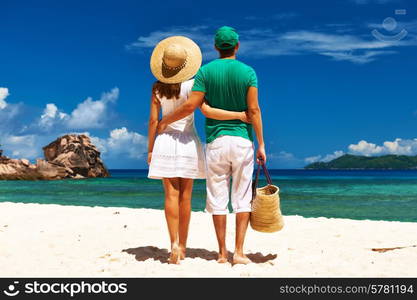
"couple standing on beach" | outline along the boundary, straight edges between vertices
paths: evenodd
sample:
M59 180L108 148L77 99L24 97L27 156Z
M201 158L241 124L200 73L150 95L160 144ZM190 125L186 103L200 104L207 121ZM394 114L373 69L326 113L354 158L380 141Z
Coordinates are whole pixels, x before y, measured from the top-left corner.
M252 179L254 160L254 150L252 128L256 133L258 148L256 155L257 163L266 162L266 157L263 136L261 112L258 102L257 77L255 71L249 66L235 59L239 46L239 37L235 29L225 26L218 29L215 36L215 47L220 57L201 67L202 56L198 45L186 37L174 36L161 41L154 49L151 59L151 70L157 80L153 86L152 93L148 135L149 139L148 150L149 178L162 179L165 192L165 214L171 242L171 252L168 263L177 263L186 256L186 245L191 212L191 199L194 179L206 179L207 191L206 211L212 214L219 247L218 263L227 263L226 232L226 218L228 207L231 177L233 178L231 197L233 211L236 215L236 237L233 264L246 264L251 262L242 250L251 212L252 188ZM194 111L199 107L205 116L206 149L205 153L194 126ZM161 108L163 119L159 120Z

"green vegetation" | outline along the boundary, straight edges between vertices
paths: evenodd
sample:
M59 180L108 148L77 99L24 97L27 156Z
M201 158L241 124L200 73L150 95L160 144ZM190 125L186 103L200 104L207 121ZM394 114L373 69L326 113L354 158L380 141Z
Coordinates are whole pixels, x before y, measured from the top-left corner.
M304 169L417 169L417 156L393 155L389 155L374 157L358 156L346 154L340 157L329 162L318 162L307 165Z

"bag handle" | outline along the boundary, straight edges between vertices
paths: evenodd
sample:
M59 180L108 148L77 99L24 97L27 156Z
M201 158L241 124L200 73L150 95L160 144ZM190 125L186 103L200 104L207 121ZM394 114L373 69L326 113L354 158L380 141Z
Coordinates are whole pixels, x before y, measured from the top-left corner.
M271 178L267 169L266 166L265 162L261 159L259 164L258 165L256 174L255 179L252 185L253 197L253 199L256 195L256 188L258 187L258 183L259 179L261 165L268 184L271 185L273 184Z

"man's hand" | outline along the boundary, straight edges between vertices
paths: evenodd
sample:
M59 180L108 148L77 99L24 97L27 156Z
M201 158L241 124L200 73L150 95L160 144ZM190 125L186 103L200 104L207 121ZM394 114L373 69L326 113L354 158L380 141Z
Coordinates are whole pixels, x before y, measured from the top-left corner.
M266 163L266 156L265 147L264 145L260 145L257 150L256 156L257 160L257 164L260 164L262 160L262 163Z
M179 107L169 114L164 116L160 122L159 122L157 130L158 134L162 133L167 127L170 124L184 118L194 112L194 110L202 105L204 98L205 93L201 92L193 91L185 102Z
M240 114L239 119L243 122L247 123L251 123L250 117L247 111L244 111L239 113Z
M162 119L158 124L157 129L157 133L160 134L167 128L168 124Z

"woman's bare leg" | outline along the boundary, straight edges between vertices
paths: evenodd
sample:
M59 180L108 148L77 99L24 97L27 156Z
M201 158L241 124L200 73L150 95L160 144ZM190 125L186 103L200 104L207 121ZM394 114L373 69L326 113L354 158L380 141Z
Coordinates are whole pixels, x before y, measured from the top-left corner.
M163 182L165 193L165 215L168 227L171 245L171 252L168 263L177 264L179 263L179 248L178 243L179 235L178 237L179 227L179 207L180 185L180 178L164 178Z
M188 233L191 214L191 203L193 184L193 179L184 178L180 178L180 185L179 208L179 238L180 260L185 258Z

